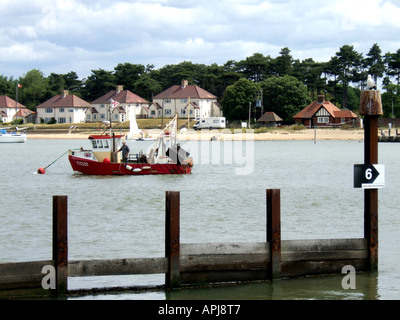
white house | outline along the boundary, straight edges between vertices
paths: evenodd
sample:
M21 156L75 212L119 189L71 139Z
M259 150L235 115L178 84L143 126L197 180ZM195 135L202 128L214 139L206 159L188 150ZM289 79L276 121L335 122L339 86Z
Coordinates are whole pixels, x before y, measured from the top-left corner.
M1 122L5 123L7 122L11 122L16 119L23 119L23 123L33 122L35 118L35 112L28 109L23 105L10 98L4 95L0 97L0 118Z
M63 94L54 96L48 100L41 104L37 106L37 123L48 123L54 119L57 123L79 123L85 121L85 113L87 109L91 107L89 103L82 99L74 95L69 95L67 90L63 90Z
M153 102L149 109L149 117L159 118L163 116L167 118L172 118L176 113L181 118L188 118L188 108L189 110L189 117L192 118L214 117L222 116L222 110L221 106L217 101L217 97L196 85L188 85L188 80L182 80L181 85L175 85L153 97Z
M99 121L110 120L110 111L111 113L111 120L114 122L124 122L129 120L129 113L134 112L136 117L147 117L148 112L149 102L146 100L128 90L123 90L123 85L117 85L116 90L112 90L93 101L92 100L91 107L86 112L86 122L97 122Z

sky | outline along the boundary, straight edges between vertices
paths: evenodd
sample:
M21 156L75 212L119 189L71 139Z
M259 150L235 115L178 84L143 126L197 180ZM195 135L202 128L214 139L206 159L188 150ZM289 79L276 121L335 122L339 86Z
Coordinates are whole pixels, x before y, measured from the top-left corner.
M209 65L215 63L221 66L230 60L240 61L256 53L277 57L282 48L288 47L294 59L313 59L317 62L329 61L343 45L353 45L357 51L366 55L375 42L379 45L383 54L400 50L400 0L285 0L281 1L275 0L140 0L136 1L114 0L34 0L0 0L0 75L17 79L33 69L39 69L46 77L51 73L65 74L73 70L81 80L91 75L91 70L102 69L112 71L120 63L152 65L157 69L169 64L177 64L184 61Z

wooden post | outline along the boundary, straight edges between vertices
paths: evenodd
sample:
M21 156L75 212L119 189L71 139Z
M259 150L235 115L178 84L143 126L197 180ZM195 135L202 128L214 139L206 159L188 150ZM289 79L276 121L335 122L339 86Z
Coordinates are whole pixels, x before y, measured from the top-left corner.
M180 272L180 192L174 191L166 191L166 211L165 234L165 255L168 259L168 270L165 281L167 289L173 289L181 287Z
M270 244L270 257L271 265L269 278L273 281L274 280L279 280L281 277L281 236L280 213L281 210L280 205L280 189L267 189L266 193L267 197L267 240Z
M365 124L364 131L364 164L378 164L378 117L383 114L380 91L375 90L361 91L360 108L360 115L365 115L364 120ZM369 256L369 271L378 271L378 189L366 189L364 192L364 237L368 240Z
M67 223L67 196L53 196L53 259L56 272L56 286L55 293L58 295L63 295L67 294L68 286L67 287L68 273L68 254Z

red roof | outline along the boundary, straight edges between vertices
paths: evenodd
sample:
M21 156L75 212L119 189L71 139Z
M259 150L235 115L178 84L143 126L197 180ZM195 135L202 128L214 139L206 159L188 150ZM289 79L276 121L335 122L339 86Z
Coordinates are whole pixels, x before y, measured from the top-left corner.
M183 86L179 85L175 85L167 89L153 97L153 99L185 99L189 98L208 99L217 99L217 97L196 85L189 85Z
M111 99L120 103L144 104L148 104L148 101L135 94L128 90L122 90L118 92L115 90L113 90L109 92L93 101L92 100L92 104L106 104Z
M322 107L326 109L332 117L337 118L341 117L348 118L357 118L357 115L352 112L353 111L347 110L342 110L337 107L334 105L329 101L323 101L322 103L317 101L315 101L302 110L292 118L297 119L309 119L313 117Z
M55 108L87 108L91 106L89 103L82 99L74 95L56 95L43 103L37 106L37 108L50 108L48 107Z
M0 97L0 108L16 108L16 102L15 100L8 97L8 96L3 95L1 96ZM17 108L26 108L25 106L19 103L17 104Z

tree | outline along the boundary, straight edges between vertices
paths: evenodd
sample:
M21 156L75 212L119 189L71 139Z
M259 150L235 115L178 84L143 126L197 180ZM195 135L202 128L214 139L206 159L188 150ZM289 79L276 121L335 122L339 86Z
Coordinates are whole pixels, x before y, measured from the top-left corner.
M271 77L261 82L260 85L263 90L264 100L264 109L268 111L273 111L286 122L291 122L294 115L311 103L311 99L308 94L306 86L300 81L295 78L296 77L286 75L282 77Z
M378 78L384 77L383 76L385 69L384 61L381 53L382 53L380 48L378 44L375 43L371 48L366 57L364 60L365 65L368 69L368 74L370 74L374 79L376 84L378 84Z
M114 71L115 82L119 85L123 85L125 89L135 91L135 84L145 73L145 66L140 64L125 63L123 64L120 63L114 68L115 72Z
M280 54L277 58L272 61L273 68L274 72L274 74L278 76L291 75L293 70L293 59L289 52L291 52L289 48L286 47L281 49Z
M83 93L83 99L87 101L93 101L103 95L112 90L116 88L116 84L115 77L112 71L108 71L101 69L97 70L92 70L92 74L86 80L84 88L82 89Z
M254 102L255 98L255 94L258 90L259 86L253 82L244 78L241 78L234 84L227 87L226 89L221 103L223 108L223 112L225 116L229 121L236 120L241 120L248 119L249 115L249 105L252 106Z
M354 50L354 46L344 45L340 49L336 54L338 60L339 75L338 80L342 83L343 93L343 105L342 103L343 108L347 108L347 95L349 83L355 80L355 76L357 72L361 65L362 59L362 54L360 54Z
M254 53L252 56L248 57L244 60L241 61L236 64L238 68L247 79L253 81L257 83L263 80L263 75L267 70L270 63L271 58L263 56L261 53Z
M28 108L32 110L46 99L48 91L48 79L44 77L43 73L37 69L33 69L29 71L23 76L19 79L19 83L22 84L23 89L19 95L19 102L26 106Z

